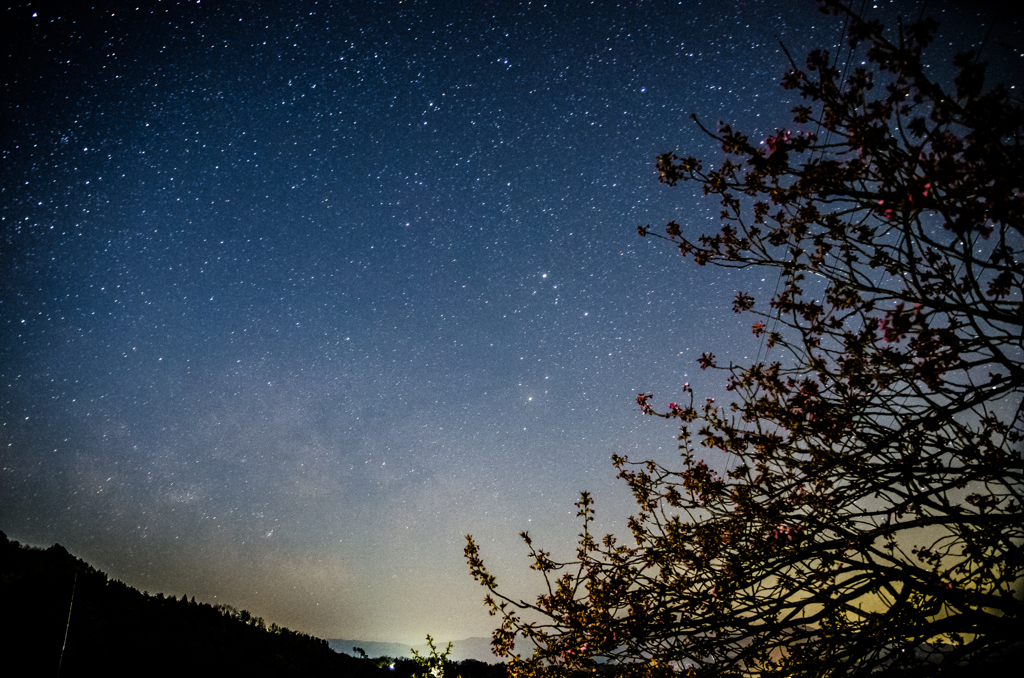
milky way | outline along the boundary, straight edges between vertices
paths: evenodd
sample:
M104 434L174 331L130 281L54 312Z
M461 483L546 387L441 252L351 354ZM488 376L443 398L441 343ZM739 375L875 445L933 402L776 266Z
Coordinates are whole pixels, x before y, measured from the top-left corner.
M643 389L668 402L688 380L702 397L723 397L722 377L696 368L699 353L712 349L723 362L750 360L759 349L748 322L728 310L737 289L764 298L776 284L762 273L698 269L656 239L637 237L636 226L676 220L691 232L714 228L720 208L693 186L659 186L653 158L672 150L718 162L722 151L688 118L692 112L711 128L724 119L757 138L790 123L794 96L777 85L788 64L780 39L794 55L841 43L842 21L818 13L813 2L701 2L542 3L482 2L153 2L62 10L53 2L7 8L3 24L16 34L4 57L2 207L0 528L16 539L41 546L56 543L135 587L248 609L272 622L323 636L420 642L426 633L445 638L487 635L493 625L461 556L466 533L473 533L505 590L527 593L536 586L517 533L527 529L542 547L571 555L579 490L594 492L600 530L623 530L632 500L609 463L612 453L672 460L676 431L664 422L643 419L633 399ZM968 42L984 38L986 16L957 24Z

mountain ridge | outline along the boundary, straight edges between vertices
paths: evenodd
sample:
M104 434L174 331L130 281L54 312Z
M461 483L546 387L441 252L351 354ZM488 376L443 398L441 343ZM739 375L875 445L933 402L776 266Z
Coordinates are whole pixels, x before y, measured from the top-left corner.
M65 676L94 675L99 666L106 675L182 676L191 675L298 676L302 677L347 675L351 678L391 678L380 666L332 651L324 640L272 624L268 626L262 618L226 605L213 605L159 593L151 595L110 577L57 544L44 548L24 546L0 531L0 599L3 603L4 620L2 637L7 661L11 666L36 667L38 672Z

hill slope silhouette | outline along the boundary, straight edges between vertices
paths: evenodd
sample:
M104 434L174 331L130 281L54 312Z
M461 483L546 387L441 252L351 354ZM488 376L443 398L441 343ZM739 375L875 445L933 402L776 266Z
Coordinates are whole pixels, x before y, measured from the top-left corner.
M10 539L0 530L0 606L3 610L2 639L8 666L20 666L38 675L69 676L94 675L153 675L340 676L375 678L389 673L370 662L332 651L324 640L274 625L267 626L261 618L228 606L214 606L171 596L144 594L98 571L57 544L46 549L28 547Z

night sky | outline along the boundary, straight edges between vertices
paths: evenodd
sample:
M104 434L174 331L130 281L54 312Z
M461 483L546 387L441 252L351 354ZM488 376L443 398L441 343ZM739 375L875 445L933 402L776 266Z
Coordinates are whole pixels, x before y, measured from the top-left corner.
M138 4L22 4L0 14L10 36L3 58L0 313L0 528L19 541L45 546L55 542L134 587L243 608L281 625L325 637L408 642L488 635L494 625L463 560L464 535L473 533L504 590L528 594L537 587L517 533L528 529L539 546L569 557L579 528L574 503L582 489L595 493L599 530L623 532L633 501L609 463L612 453L671 461L677 429L641 415L634 398L643 389L663 407L688 380L701 397L724 397L722 374L701 373L694 360L711 349L723 363L756 357L750 319L730 313L735 291L770 296L776 278L698 268L656 238L639 239L635 226L676 220L691 232L714 228L720 208L693 186L659 186L654 156L672 150L718 162L722 153L687 117L694 112L710 127L723 118L757 138L789 123L795 96L777 85L787 65L780 38L794 56L840 43L843 22L820 14L811 0L781 3L731 0L568 3L449 2L149 2ZM965 43L983 40L992 15L956 15L957 36ZM899 10L916 17L920 5L903 1Z

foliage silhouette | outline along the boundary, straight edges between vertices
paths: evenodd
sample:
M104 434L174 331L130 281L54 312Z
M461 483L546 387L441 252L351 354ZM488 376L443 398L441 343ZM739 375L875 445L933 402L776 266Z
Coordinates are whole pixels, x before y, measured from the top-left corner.
M466 659L459 661L445 660L442 674L459 678L506 678L507 674L505 664L498 662L491 664L473 659ZM423 674L424 665L415 658L384 656L369 660L377 666L387 670L387 678L420 678Z
M451 652L452 644L450 641L443 652L439 652L435 646L433 638L428 634L426 637L427 644L429 649L427 655L421 655L414 649L410 649L414 659L420 667L421 671L417 674L415 678L443 678L446 666L449 662L448 658Z
M686 383L680 400L657 412L648 392L636 397L642 413L680 422L681 469L614 456L614 463L635 495L638 513L629 520L634 545L592 535L593 499L584 492L578 505L583 526L574 561L558 562L521 534L547 587L534 602L500 593L470 535L465 551L473 576L490 591L485 601L502 622L492 638L496 654L513 656L517 638L533 644L533 655L514 655L509 667L516 676L564 676L593 671L607 661L627 675L842 676L955 672L1021 652L1024 629L1024 535L1022 443L1024 231L1024 108L1005 86L986 87L978 53L957 54L951 92L930 79L921 58L938 25L928 17L890 31L833 0L819 0L822 10L845 19L851 46L866 64L844 79L825 51L815 51L784 75L782 87L802 95L791 129L778 130L761 145L723 123L708 133L720 142L725 160L709 170L697 159L668 153L656 159L661 181L671 187L691 180L722 204L720 232L695 236L671 221L662 236L641 225L638 234L666 239L697 264L777 270L779 289L765 306L740 291L732 310L756 315L752 333L766 343L766 358L750 365L718 366L713 353L702 354L699 365L725 372L731 403L698 400ZM699 455L710 450L728 455L729 468L720 475Z

